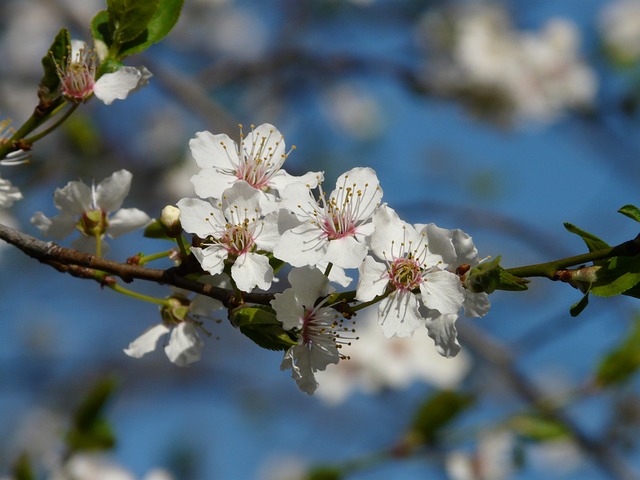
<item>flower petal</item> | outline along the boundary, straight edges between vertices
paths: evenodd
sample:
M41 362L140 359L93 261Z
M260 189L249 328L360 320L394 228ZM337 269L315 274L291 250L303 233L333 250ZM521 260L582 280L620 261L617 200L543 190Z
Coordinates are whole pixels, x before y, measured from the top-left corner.
M77 223L77 219L75 215L67 213L63 211L58 215L52 218L48 218L41 212L37 212L31 219L31 223L39 229L43 234L59 240L67 237L74 231Z
M168 327L162 323L160 323L149 328L129 345L124 351L125 354L135 358L139 358L150 352L155 350L159 339L170 331L169 327Z
M240 162L237 152L237 147L235 142L226 134L221 134L215 135L207 131L196 132L196 136L189 141L189 146L193 157L199 167L203 169L214 168L220 173L224 173L235 176L235 171Z
M270 287L273 279L273 270L268 259L265 255L249 252L237 258L231 269L231 275L237 286L241 291L250 292L256 287L266 291Z
M95 205L105 212L114 212L120 208L124 199L129 193L132 177L133 176L129 171L122 169L114 173L99 183L95 190Z
M378 262L371 256L367 256L359 269L359 278L356 293L356 299L360 301L371 301L375 296L383 294L388 284L389 280L385 264Z
M186 321L179 324L172 330L168 344L165 348L165 352L170 361L181 367L185 367L191 363L198 361L201 357L201 351L203 346L203 342L197 332L195 324L192 322Z
M451 314L443 315L434 310L430 310L426 315L426 326L429 335L434 341L437 350L439 354L445 357L453 357L457 355L460 350L460 346L457 340L457 331L455 327L455 323L458 317L458 314Z
M94 93L104 104L109 105L116 99L126 99L129 93L146 84L151 74L146 68L142 69L124 66L115 72L102 75L96 82L93 88Z
M357 268L363 261L366 255L368 249L366 245L358 241L353 236L348 236L329 241L325 256L323 260L343 268Z
M405 337L410 337L416 329L424 325L424 320L419 312L419 303L416 295L410 292L400 290L393 293L388 297L381 301L378 309L379 319L379 323L386 338L391 338L392 336Z
M458 276L448 271L435 271L424 276L425 280L420 285L421 297L423 302L427 308L436 310L443 314L457 314L461 309L464 299L464 291Z
M93 208L93 197L91 188L87 185L78 181L70 181L65 187L56 189L54 193L54 203L57 208L68 214L82 215L84 212Z
M321 229L312 224L307 222L292 229L284 232L280 240L275 246L273 252L276 257L296 267L308 266L314 266L323 260L328 242Z
M180 219L182 226L186 232L195 234L204 239L210 235L217 237L220 231L224 232L226 221L221 211L215 207L208 201L196 198L184 198L177 202L177 205L180 210Z
M107 233L110 237L114 238L118 236L146 226L152 219L144 212L136 208L130 208L128 209L120 209L109 219L109 223Z

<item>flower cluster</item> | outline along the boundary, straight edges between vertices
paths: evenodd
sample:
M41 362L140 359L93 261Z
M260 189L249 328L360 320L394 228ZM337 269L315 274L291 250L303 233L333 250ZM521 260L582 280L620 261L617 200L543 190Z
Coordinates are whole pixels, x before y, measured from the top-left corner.
M429 81L435 81L437 88L449 95L457 95L470 102L477 99L477 108L487 108L487 100L492 99L496 107L510 109L517 117L539 121L552 121L565 110L589 107L595 99L597 84L596 75L579 56L579 30L568 20L557 18L549 20L541 31L523 33L516 30L511 24L506 11L499 6L483 4L464 5L449 12L430 13L424 20L422 29L429 51L435 55L428 63L438 67L428 72Z
M360 273L354 300L368 304L378 303L379 322L386 337L409 336L419 327L425 327L443 356L454 356L459 350L454 323L462 310L473 316L483 315L489 307L486 295L471 293L464 286L466 271L479 262L470 237L460 231L451 231L432 225L408 225L390 207L381 203L383 194L375 172L369 168L354 168L340 175L333 190L328 195L322 187L323 173L310 172L300 177L289 175L282 167L289 154L282 135L273 125L265 124L251 129L245 138L241 128L240 142L236 143L227 136L200 132L190 142L191 152L201 170L191 178L198 198L183 198L177 204L183 229L195 237L191 251L204 271L212 275L229 273L234 289L247 293L255 289L268 290L276 277L274 265L284 262L293 267L288 277L291 287L276 295L271 305L277 319L298 343L285 351L282 369L290 369L300 389L310 394L318 387L314 374L346 357L338 351L356 338L353 329L345 325L345 317L330 302L333 291L330 281L346 287L352 282L346 270L356 270Z
M199 332L207 333L200 320L227 306L234 324L232 307L250 307L253 290L268 291L277 279L278 270L288 264L288 289L262 298L259 310L282 335L276 347L286 351L280 368L290 370L300 389L311 395L319 385L314 374L348 357L340 350L358 339L352 319L358 310L377 304L378 323L385 337L410 337L418 328L425 328L440 355L451 358L460 351L455 324L462 310L469 316L483 316L489 309L488 295L465 288L469 270L480 262L470 236L459 230L447 230L432 224L409 224L382 201L383 192L372 168L353 168L339 176L331 193L323 190L323 172L310 172L296 178L281 168L293 148L287 152L282 134L271 124L256 126L236 144L226 135L198 132L189 144L200 171L191 178L197 197L180 199L176 206L165 207L158 223L165 235L179 243L181 254L166 254L177 261L194 258L189 271L198 281L233 293L233 300L218 301L200 294L192 298L185 291L175 291L166 299L150 299L161 306L162 321L146 330L123 351L136 359L156 349L162 337L170 336L164 350L171 362L184 367L200 359L203 342ZM82 236L73 243L76 248L101 255L106 249L103 237L113 237L148 224L151 218L136 208L120 209L131 183L132 173L121 169L95 186L73 181L54 193L54 202L60 213L51 219L39 211L31 220L46 235L62 239L77 229ZM359 274L355 291L337 293L331 283L347 288L352 282L349 269ZM193 235L190 249L183 240L182 231Z

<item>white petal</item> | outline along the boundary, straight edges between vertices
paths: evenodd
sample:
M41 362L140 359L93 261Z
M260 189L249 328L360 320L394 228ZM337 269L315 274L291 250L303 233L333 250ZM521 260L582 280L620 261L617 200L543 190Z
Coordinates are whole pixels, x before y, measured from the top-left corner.
M284 170L280 170L272 176L269 182L270 187L281 193L290 185L295 183L299 183L303 185L307 188L316 188L318 184L323 178L322 172L309 172L301 176L293 176Z
M373 253L381 260L398 256L400 252L402 244L408 245L409 241L417 243L421 240L414 227L401 220L395 211L386 205L382 205L373 212L373 223L375 226L375 230L370 239L370 247Z
M165 348L165 352L170 361L179 366L184 367L200 359L203 342L197 332L195 324L191 322L182 322L172 330L168 344Z
M219 208L215 207L208 201L195 198L184 198L177 202L177 205L180 210L180 220L183 228L186 232L195 234L201 238L205 238L210 235L216 236L220 231L224 231L226 222L225 218Z
M363 261L367 253L367 246L363 243L359 242L351 236L341 238L329 241L324 260L329 263L332 263L343 268L357 268Z
M452 231L452 238L457 257L457 265L463 264L465 263L474 266L478 264L478 252L473 242L472 237L463 231L458 229Z
M127 98L128 94L146 83L149 77L149 73L147 69L142 70L134 67L126 67L122 67L116 72L104 74L98 79L93 88L94 93L105 105L110 105L114 100L119 99L121 100Z
M379 323L385 336L390 339L392 336L405 337L410 337L416 329L424 325L425 321L419 313L419 303L415 294L407 291L397 291L381 301L378 309Z
M282 236L279 242L275 246L273 252L276 257L296 267L300 267L308 265L313 266L322 261L323 261L328 242L321 229L310 223L306 223L285 232Z
M56 189L54 196L54 203L57 208L68 214L73 214L80 215L93 208L93 201L91 188L87 185L78 181L72 181L61 189Z
M296 294L296 298L298 303L309 309L313 307L318 298L325 296L333 290L330 286L327 278L318 269L307 267L302 268L296 268L292 269L288 276L289 283Z
M237 286L241 290L247 292L251 292L256 286L263 290L267 290L271 285L273 278L273 270L269 263L269 259L264 255L249 252L237 258L231 269L231 275Z
M295 346L286 351L281 366L281 370L292 369L291 376L296 382L300 390L310 395L314 393L318 386L317 382L310 366L309 352L305 347ZM307 351L301 350L302 347Z
M241 223L245 218L254 219L259 217L261 213L260 208L260 192L254 188L245 181L237 181L229 188L224 191L222 195L222 209L226 219L233 223Z
M13 186L11 182L8 180L0 178L0 208L8 208L12 206L14 202L22 199L23 198L22 194L17 187Z
M224 260L226 260L228 256L228 252L222 247L218 245L212 245L203 249L195 247L191 248L191 251L202 267L206 271L213 275L222 273L224 266Z
M254 239L259 250L263 250L268 252L272 252L276 244L280 241L281 235L279 229L279 212L275 211L265 216L264 219L260 221L261 224L258 230L258 234Z
M389 280L385 264L378 262L371 256L367 256L359 269L359 278L356 293L356 299L360 301L370 301L378 295L382 295L387 287Z
M297 301L295 292L293 288L290 288L281 293L276 293L273 300L270 303L276 313L277 320L281 322L285 330L289 330L302 327L304 311L304 305Z
M420 284L421 298L427 308L436 310L443 314L457 314L461 309L464 298L464 290L457 275L447 271L436 271L426 275L425 280Z
M354 194L350 202L358 201L358 206L356 220L363 221L370 218L375 210L380 204L383 194L382 190L379 186L379 182L374 170L368 167L364 168L358 167L350 170L339 177L336 183L336 189L332 192L331 197L337 199L337 205L343 205L345 202L345 197L350 188Z
M428 224L421 229L416 226L416 230L426 234L428 250L426 254L421 259L426 267L434 266L440 264L444 268L448 265L457 265L456 260L456 252L452 240L452 231L439 227L434 224Z
M31 223L37 227L44 235L50 236L55 239L62 239L67 237L74 231L77 224L77 219L75 215L62 212L58 215L52 218L47 218L42 212L38 212L31 218Z
M123 169L115 172L109 177L100 182L96 188L95 200L96 206L106 212L114 212L120 208L124 199L129 193L132 178L132 174L128 171Z
M144 212L135 208L130 208L128 209L120 209L109 219L109 223L107 233L109 236L114 238L118 236L146 226L152 219Z
M194 187L196 194L201 198L213 198L218 199L222 197L223 191L232 186L238 180L236 176L222 173L219 169L211 168L207 168L202 170L197 174L192 176L190 180Z
M214 135L208 131L196 132L196 136L189 141L189 146L193 157L200 168L214 168L222 172L229 174L234 174L239 162L236 143L225 134Z
M439 354L445 357L455 357L460 350L460 346L457 340L457 331L455 327L455 323L458 317L456 314L442 315L432 309L426 316L426 326L429 335L434 341L437 350Z
M169 327L161 323L149 328L129 345L128 348L124 349L124 353L135 358L139 358L150 352L155 350L159 339L170 331Z
M488 313L490 306L489 295L483 292L479 293L474 293L468 290L465 290L464 295L465 299L463 305L465 312L465 316L470 317L481 317Z

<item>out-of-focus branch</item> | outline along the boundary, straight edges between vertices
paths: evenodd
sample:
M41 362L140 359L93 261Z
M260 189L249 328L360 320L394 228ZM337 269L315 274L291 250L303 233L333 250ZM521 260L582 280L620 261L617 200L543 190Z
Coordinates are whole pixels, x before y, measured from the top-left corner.
M579 426L563 412L561 408L555 406L541 390L517 370L515 357L500 343L469 323L459 325L458 331L460 340L481 358L502 374L516 393L527 402L548 418L566 427L571 433L573 439L579 448L604 471L613 478L621 480L637 480L639 476L621 457L604 442L599 442L583 433Z
M262 304L266 304L273 298L273 294L265 293L245 293L242 298L236 298L231 291L186 278L186 274L181 271L180 267L169 268L165 270L149 268L135 264L121 263L63 247L51 242L45 242L7 226L0 224L0 238L13 245L29 256L64 273L80 278L98 280L99 276L95 272L105 272L118 277L125 282L129 283L136 279L169 285L217 299L228 308L234 307L244 302Z

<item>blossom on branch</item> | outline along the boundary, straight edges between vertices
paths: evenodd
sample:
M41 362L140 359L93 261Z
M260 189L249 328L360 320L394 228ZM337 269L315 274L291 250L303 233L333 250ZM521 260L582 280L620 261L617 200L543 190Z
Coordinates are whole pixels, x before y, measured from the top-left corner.
M309 187L299 184L295 184L286 189L283 196L282 205L294 213L300 223L283 234L273 252L276 257L296 267L309 266L323 268L329 264L338 269L355 268L361 264L367 253L367 239L373 233L374 227L371 218L383 195L375 172L370 168L355 168L339 176L336 186L327 199L320 185L320 199L316 201Z
M164 349L167 356L171 362L183 368L200 359L203 342L197 330L203 330L201 318L211 318L213 312L223 308L223 304L218 300L202 295L195 295L193 299L189 299L188 292L173 288L174 294L168 299L168 303L161 308L162 322L150 327L131 343L124 351L128 355L135 358L139 358L155 350L160 339L170 333L170 337ZM229 287L228 277L222 276L205 276L200 278L200 281L225 288Z
M328 279L318 269L308 268L292 269L288 277L291 287L282 293L276 294L271 304L276 313L276 318L282 323L285 330L293 330L298 336L298 344L289 348L285 353L281 366L282 370L291 369L293 378L301 390L312 395L318 386L314 372L325 370L329 364L337 364L343 357L338 350L345 341L339 332L352 331L343 327L343 319L334 309L326 305L326 301L318 301L332 292Z
M375 230L370 239L372 255L367 256L359 269L360 275L355 298L364 302L370 301L379 296L384 296L379 303L379 322L386 337L398 336L403 337L411 336L416 328L429 325L420 310L425 307L431 311L436 311L438 315L454 315L456 319L464 300L463 288L459 278L456 274L446 270L447 265L444 259L454 257L455 253L450 232L432 225L410 225L400 219L395 211L385 205L377 209L373 216L373 223ZM456 351L447 345L439 345L436 339L436 345L449 355L455 355Z
M265 216L260 206L260 192L244 181L240 181L225 190L220 201L214 205L211 201L194 198L181 199L177 204L181 212L180 218L184 231L197 235L202 241L202 247L192 247L191 251L201 265L203 269L214 275L223 272L226 263L232 263L230 271L232 279L240 290L249 292L256 287L265 290L269 288L273 279L273 270L269 262L269 258L261 252L272 252L275 244L279 237L278 228L278 212L272 212Z
M213 134L207 131L198 132L189 143L192 155L201 171L191 178L197 195L204 199L209 198L220 199L223 191L239 181L245 181L253 188L260 192L260 206L266 214L275 207L275 202L286 187L294 182L315 187L321 177L317 172L310 172L301 177L294 177L281 168L293 148L287 153L283 136L275 126L266 123L252 128L249 134L245 137L240 125L240 141L238 145L225 134Z
M0 208L7 208L12 206L14 202L22 199L23 198L22 194L17 187L13 186L11 182L8 180L0 177Z
M56 189L54 196L54 203L60 213L51 219L39 211L32 217L31 222L45 235L58 239L62 239L68 236L76 229L81 232L82 236L73 242L74 248L91 253L99 253L96 244L100 243L103 253L108 245L98 241L107 235L113 238L145 226L151 219L147 214L136 208L120 208L130 189L132 174L128 171L123 169L116 172L98 184L89 186L79 181L71 181L61 189Z
M104 103L109 106L114 100L127 98L128 94L146 85L152 74L144 67L139 68L127 66L120 67L116 72L106 73L96 79L98 62L96 56L96 52L81 41L73 40L71 51L62 64L55 64L61 85L61 93L66 100L75 103L82 103L94 95Z

